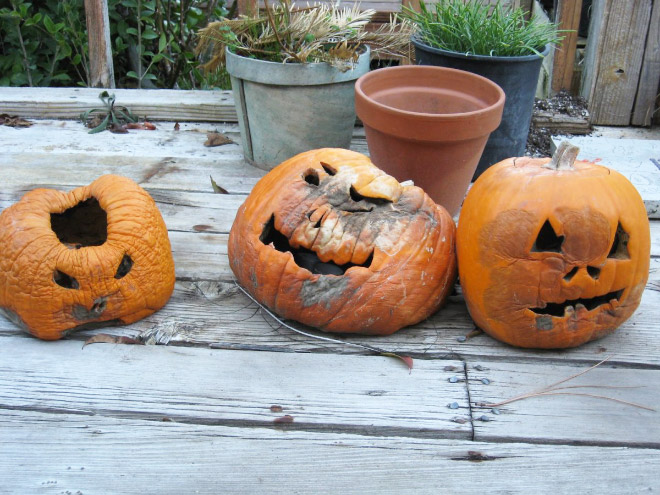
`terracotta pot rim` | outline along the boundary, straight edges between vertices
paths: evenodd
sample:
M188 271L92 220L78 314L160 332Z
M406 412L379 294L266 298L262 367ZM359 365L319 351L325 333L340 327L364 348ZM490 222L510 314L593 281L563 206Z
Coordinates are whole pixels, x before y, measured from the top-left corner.
M355 84L355 103L356 113L366 127L370 127L401 139L431 142L466 141L490 134L500 125L506 95L497 84L484 77L461 70L431 66L402 66L375 70L361 77ZM405 110L376 101L370 94L405 87L410 95L414 94L415 88L420 88L421 92L425 92L429 89L446 89L473 98L477 97L484 107L467 112L445 113L428 113ZM373 92L365 87L373 80ZM489 94L478 98L484 89ZM470 86L472 90L464 91Z
M381 111L398 117L435 122L442 122L478 118L489 114L498 107L503 107L505 98L504 91L495 83L484 77L462 70L441 67L417 65L413 66L402 66L385 68L372 71L360 77L356 82L355 89L357 99L365 101L369 105ZM480 109L468 112L440 114L408 111L380 103L376 101L364 91L363 87L370 79L382 77L386 72L390 73L395 72L436 72L439 78L444 74L457 75L466 79L474 78L480 80L487 86L497 92L498 96L496 101L490 105Z
M501 56L479 55L460 52L434 47L425 42L419 35L413 35L410 40L414 46L430 52L452 57L478 61L510 63L535 61L540 58L544 58L549 54L552 45L547 44L540 53L540 55L536 54L513 56Z

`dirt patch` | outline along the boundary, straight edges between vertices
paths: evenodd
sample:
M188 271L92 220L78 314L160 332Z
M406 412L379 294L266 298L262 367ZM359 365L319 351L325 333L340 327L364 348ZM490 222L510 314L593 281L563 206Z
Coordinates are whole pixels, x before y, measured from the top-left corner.
M574 96L566 91L561 91L551 98L543 99L536 99L534 105L534 115L550 112L554 114L584 119L588 120L589 114L587 108L587 103L585 99L579 96ZM535 122L533 116L527 141L526 150L526 155L536 157L551 156L551 135L563 134L554 127L549 127Z

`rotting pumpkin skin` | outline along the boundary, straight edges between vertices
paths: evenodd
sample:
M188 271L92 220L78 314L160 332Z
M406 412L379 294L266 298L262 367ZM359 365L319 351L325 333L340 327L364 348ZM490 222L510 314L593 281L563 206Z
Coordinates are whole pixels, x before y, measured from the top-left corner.
M173 258L165 224L153 200L146 191L131 180L120 176L104 175L87 186L64 192L48 189L36 189L27 193L16 203L0 213L0 311L29 333L44 340L56 340L76 329L98 323L129 324L147 316L164 306L173 291L175 279ZM90 199L95 199L107 216L107 237L101 245L73 245L61 242L51 225L51 214L61 214ZM69 287L58 284L55 280L59 275ZM127 255L130 262L121 271Z
M546 167L551 160L523 157L505 160L489 168L475 183L466 198L460 215L457 233L457 248L460 281L469 311L477 326L495 338L516 346L534 348L562 348L573 347L609 334L630 317L638 306L648 277L650 253L650 230L644 203L633 185L618 172L587 161L575 161L572 169L552 170ZM555 250L538 248L541 229L548 230L547 221L556 237ZM625 256L612 252L621 230L628 236Z
M328 332L376 334L386 335L427 318L443 304L452 288L456 277L455 242L455 225L446 210L432 201L420 187L402 185L376 167L362 154L342 149L320 149L300 154L279 165L260 180L239 210L231 230L228 247L230 265L239 283L260 302L284 318L295 320ZM318 274L298 265L291 252L301 248L315 253L320 263L348 267L343 274ZM287 252L278 250L265 234L270 228L285 237L289 247Z

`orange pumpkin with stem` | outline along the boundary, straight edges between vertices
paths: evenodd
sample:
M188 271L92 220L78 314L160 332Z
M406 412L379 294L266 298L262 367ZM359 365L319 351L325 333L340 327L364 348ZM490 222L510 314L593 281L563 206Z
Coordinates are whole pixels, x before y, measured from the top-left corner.
M576 160L579 149L564 142L553 158L538 159L525 157L507 159L489 168L474 184L466 198L460 215L457 236L457 250L461 285L470 314L478 326L493 337L516 346L538 348L561 348L572 347L609 334L630 317L638 306L648 277L650 258L650 230L645 206L638 192L625 177L613 170L587 161Z
M71 331L102 325L132 323L156 311L168 301L175 285L174 265L165 224L153 200L146 191L128 178L106 175L85 186L66 193L48 189L36 189L25 194L21 200L0 213L0 311L34 336L47 340L59 339Z
M456 274L454 223L445 209L434 203L420 187L403 185L374 166L365 155L342 149L321 149L300 154L279 165L259 181L239 210L230 234L228 248L230 265L239 283L260 302L283 317L301 322L329 332L380 334L388 334L426 318L440 307L453 287Z

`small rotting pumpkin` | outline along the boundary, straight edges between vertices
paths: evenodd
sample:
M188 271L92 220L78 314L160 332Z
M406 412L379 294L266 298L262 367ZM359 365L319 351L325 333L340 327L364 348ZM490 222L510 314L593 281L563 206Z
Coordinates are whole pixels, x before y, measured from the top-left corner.
M526 157L507 159L491 167L474 184L467 196L461 211L457 234L457 248L460 281L469 312L477 325L493 337L516 346L534 348L562 348L573 347L609 334L629 318L638 306L648 277L650 257L650 229L645 206L638 192L626 178L615 171L587 161L576 161L578 148L563 142L552 159L538 159Z
M165 224L152 198L136 183L124 177L105 175L88 185L66 193L50 189L35 189L24 195L21 200L0 213L0 310L18 325L36 337L47 340L59 339L70 331L114 324L130 324L156 311L168 301L175 285L174 265Z
M230 265L239 283L260 302L286 319L292 319L328 332L376 334L389 334L428 317L444 303L455 282L456 272L454 222L445 209L434 203L420 187L402 185L372 164L368 157L348 150L327 148L302 153L280 164L258 182L238 213L230 233L228 249Z

